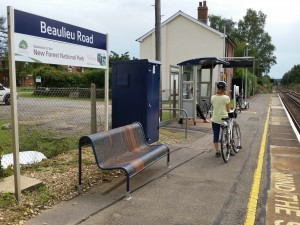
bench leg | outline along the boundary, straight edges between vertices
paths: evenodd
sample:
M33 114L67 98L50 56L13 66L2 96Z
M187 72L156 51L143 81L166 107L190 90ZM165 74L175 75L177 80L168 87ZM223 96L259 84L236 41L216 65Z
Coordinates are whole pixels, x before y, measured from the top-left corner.
M129 200L133 197L131 197L131 193L130 192L126 192L125 200Z
M78 180L77 189L80 195L81 193L82 195L82 186L81 188L82 182L82 149L80 143L79 146L79 155L78 153L79 157L78 162L79 163L78 168L79 168L78 175Z
M167 168L168 168L172 167L170 165L170 151L167 155Z
M129 174L126 174L127 179L126 190L125 200L130 200L131 199L130 186L130 179Z

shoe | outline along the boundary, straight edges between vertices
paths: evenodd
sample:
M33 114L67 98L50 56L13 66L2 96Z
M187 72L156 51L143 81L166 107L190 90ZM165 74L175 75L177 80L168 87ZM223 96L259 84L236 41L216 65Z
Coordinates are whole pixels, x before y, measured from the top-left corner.
M231 149L230 152L230 156L235 156L235 152Z
M215 153L215 157L220 157L221 155L220 151L219 151Z
M204 123L210 123L210 121L206 120L204 120Z

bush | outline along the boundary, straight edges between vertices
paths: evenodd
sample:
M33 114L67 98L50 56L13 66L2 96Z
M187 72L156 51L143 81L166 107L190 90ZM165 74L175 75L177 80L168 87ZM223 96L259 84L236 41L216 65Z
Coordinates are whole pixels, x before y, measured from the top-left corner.
M253 95L253 94L257 92L258 88L258 81L256 76L254 76L248 69L247 78L247 96ZM245 95L245 81L246 83L245 76L243 79L244 73L244 72L242 68L237 68L235 71L235 73L232 80L232 85L236 85L239 86L240 90L240 93L242 90L242 86L244 89L244 97ZM233 91L233 86L232 89Z
M37 68L32 72L34 79L38 76L40 76L42 81L41 85L44 87L73 87L90 88L91 83L95 83L97 88L104 88L105 80L105 70L101 69L88 69L84 74L76 73L71 73L55 67L47 65L45 65Z

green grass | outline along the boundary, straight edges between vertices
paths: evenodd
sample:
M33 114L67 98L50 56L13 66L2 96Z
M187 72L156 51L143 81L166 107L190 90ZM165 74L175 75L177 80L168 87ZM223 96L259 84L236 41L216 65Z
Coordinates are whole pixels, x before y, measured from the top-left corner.
M77 147L78 136L74 135L71 137L54 138L58 135L53 131L47 131L39 130L33 126L23 125L19 125L19 135L20 151L31 150L42 152L47 158L50 158L64 152L71 150L78 148ZM0 129L0 145L3 149L5 154L12 152L12 130L4 130ZM9 121L0 121L0 126L1 126Z
M49 99L53 100L57 99L64 100L70 100L79 101L77 100L84 101L91 101L91 98L87 97L88 98L75 98L67 97L51 96L41 96L33 95L33 92L19 92L18 95L18 97L29 98L45 99ZM96 101L99 102L103 102L105 101L104 98L96 98ZM110 98L109 100L111 100Z
M57 155L67 151L72 150L77 148L77 144L78 138L75 134L73 137L67 137L55 138L57 135L55 131L45 131L37 129L31 126L32 127L25 126L21 126L20 133L20 150L32 150L41 152L48 158L50 158Z
M32 91L33 93L34 87L32 86L26 86L22 87L17 87L17 92L23 92Z
M11 153L12 151L12 130L10 129L8 130L0 129L0 145L2 148L4 152L4 154ZM12 122L10 121L0 121L0 127L5 124Z
M42 205L47 203L51 198L49 191L47 186L43 184L37 189L33 191L25 193L32 197L32 201L36 203L38 203L38 205Z
M0 208L5 208L14 204L15 202L15 198L13 193L4 193L0 192Z
M160 121L166 121L174 118L172 117L173 115L173 111L166 110L162 110L162 120ZM176 115L178 118L178 111L176 111Z
M33 92L18 92L18 97L34 97L33 94Z

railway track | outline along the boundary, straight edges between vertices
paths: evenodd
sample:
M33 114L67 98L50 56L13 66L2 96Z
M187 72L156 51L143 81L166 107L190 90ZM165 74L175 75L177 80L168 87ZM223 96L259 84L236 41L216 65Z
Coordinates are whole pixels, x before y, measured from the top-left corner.
M277 88L277 91L282 101L286 107L297 129L300 134L300 94L286 89L281 88Z

